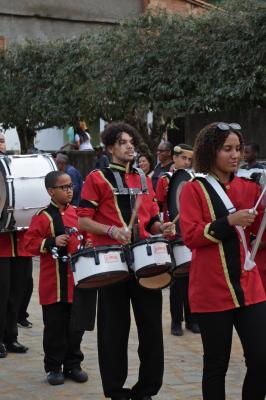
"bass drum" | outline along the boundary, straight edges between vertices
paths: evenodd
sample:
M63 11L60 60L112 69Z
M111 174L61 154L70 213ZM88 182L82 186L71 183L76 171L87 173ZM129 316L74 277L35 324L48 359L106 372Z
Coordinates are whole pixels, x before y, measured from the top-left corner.
M56 164L50 154L34 154L32 155L20 155L0 156L0 231L12 231L28 227L32 217L38 209L46 206L50 202L50 198L45 188L44 179L48 172L57 170Z

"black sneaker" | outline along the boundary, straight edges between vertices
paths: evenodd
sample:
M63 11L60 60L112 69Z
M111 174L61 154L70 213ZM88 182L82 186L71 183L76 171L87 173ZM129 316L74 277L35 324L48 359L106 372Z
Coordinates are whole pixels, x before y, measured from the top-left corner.
M23 328L32 328L33 324L29 321L26 319L24 320L22 320L17 322L17 326Z
M88 374L79 367L75 367L69 370L64 370L64 377L68 378L76 382L81 383L88 381Z
M183 332L181 323L172 323L171 326L171 334L175 336L183 336Z
M199 334L200 333L200 329L198 324L196 323L187 323L186 325L186 329L187 329L196 334Z
M6 347L4 343L0 343L0 358L5 358L7 355L7 351Z
M50 385L59 385L64 384L64 376L61 370L54 370L49 372L48 372L47 376L47 380Z

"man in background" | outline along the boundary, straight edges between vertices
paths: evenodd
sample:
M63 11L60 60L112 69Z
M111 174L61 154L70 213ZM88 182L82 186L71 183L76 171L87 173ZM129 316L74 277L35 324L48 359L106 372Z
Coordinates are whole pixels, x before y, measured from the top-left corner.
M69 164L69 157L65 154L61 153L57 153L55 160L56 163L59 171L67 173L71 178L71 180L74 186L73 191L73 197L71 203L72 205L77 206L79 205L80 195L83 184L83 181L80 172L73 166Z
M152 177L152 182L154 191L156 192L157 183L160 176L162 176L164 173L169 172L170 168L173 163L172 154L173 156L173 148L172 144L168 141L167 141L160 143L157 149L158 163L154 169L154 173Z

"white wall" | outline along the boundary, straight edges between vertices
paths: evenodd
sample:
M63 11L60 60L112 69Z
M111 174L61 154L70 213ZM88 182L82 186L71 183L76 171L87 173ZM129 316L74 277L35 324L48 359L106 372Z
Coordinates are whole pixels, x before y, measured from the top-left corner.
M45 129L38 131L34 142L35 146L40 150L45 150L43 151L52 150L59 150L64 143L64 131L60 129L56 128L48 128L50 129ZM11 150L20 152L20 145L19 140L16 129L9 129L5 131L6 142L7 146L7 150Z

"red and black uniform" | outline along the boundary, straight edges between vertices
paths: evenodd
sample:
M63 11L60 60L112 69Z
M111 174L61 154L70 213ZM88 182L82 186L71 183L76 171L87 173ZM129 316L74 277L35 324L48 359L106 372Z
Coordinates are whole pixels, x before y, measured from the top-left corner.
M69 204L62 212L53 201L47 208L42 209L33 217L29 228L26 235L26 249L35 255L40 255L40 267L39 290L40 304L42 305L44 326L44 333L43 342L45 355L44 360L45 372L61 369L62 364L66 370L79 366L84 357L80 349L80 345L84 331L79 329L74 329L71 323L74 281L72 272L69 261L64 261L63 258L76 251L78 247L79 241L76 235L70 235L70 239L68 245L58 249L59 258L53 258L52 254L52 250L56 245L56 237L61 235L67 233L67 228L77 228L77 217L75 208Z
M7 344L17 341L18 332L17 327L18 314L23 299L25 288L32 274L32 261L31 254L25 250L24 243L24 237L25 231L15 231L13 232L1 232L0 235L0 343L4 342Z
M182 275L174 278L172 283L170 287L170 296L169 298L170 302L171 324L172 328L176 327L176 326L181 324L184 319L187 326L188 326L195 322L190 310L188 296L189 276ZM160 209L163 213L164 222L168 222L169 220L168 203L167 199L168 195L169 184L173 174L169 173L165 173L164 175L159 178L157 185L156 196ZM173 240L177 237L176 236L171 239Z
M98 299L98 341L99 363L105 397L135 399L155 395L161 387L163 374L163 347L162 324L162 299L161 292L144 289L138 285L135 278L131 277L128 281L106 288L100 289ZM80 206L78 212L79 217L87 217L106 225L114 225L121 227L128 225L132 211L132 197L128 188L142 188L140 175L134 170L127 173L125 167L115 164L110 164L110 168L93 171L87 177L82 190ZM130 302L131 302L139 334L139 353L140 363L139 380L131 390L123 387L127 377L128 366L127 361L127 351L130 326ZM152 187L151 180L146 178L148 193L139 195L141 200L138 212L138 235L140 240L150 236L149 230L155 221L159 221L159 210ZM106 245L117 244L118 242L106 235L98 235L92 234L93 245ZM117 194L118 186L114 173L119 173L125 190L125 194Z
M266 316L265 294L257 266L249 271L244 270L245 252L239 235L235 227L229 225L227 217L228 212L220 197L209 183L203 178L197 178L193 181L186 183L181 193L180 200L180 224L183 238L185 243L192 251L192 261L190 273L189 294L191 310L196 313L200 327L204 349L204 362L203 389L204 399L224 399L224 380L228 365L230 355L233 325L234 325L240 337L244 350L248 369L243 389L243 399L264 399L266 392L265 376L266 372ZM259 185L245 179L232 176L227 185L221 185L237 210L253 208L260 193ZM250 229L246 228L245 232L248 238Z

